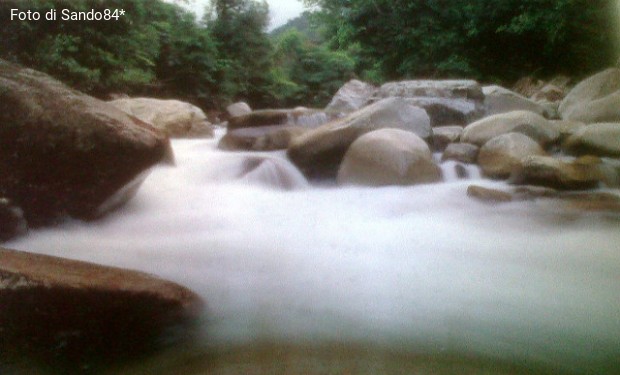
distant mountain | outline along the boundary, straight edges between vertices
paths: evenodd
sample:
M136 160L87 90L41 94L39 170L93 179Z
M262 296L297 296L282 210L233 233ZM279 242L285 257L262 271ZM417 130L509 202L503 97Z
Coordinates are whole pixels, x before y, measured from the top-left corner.
M319 34L316 31L312 26L310 20L311 15L309 11L305 11L299 16L290 20L285 24L277 28L270 32L270 36L275 39L288 31L292 29L297 29L300 33L304 35L310 40L318 43L320 40Z

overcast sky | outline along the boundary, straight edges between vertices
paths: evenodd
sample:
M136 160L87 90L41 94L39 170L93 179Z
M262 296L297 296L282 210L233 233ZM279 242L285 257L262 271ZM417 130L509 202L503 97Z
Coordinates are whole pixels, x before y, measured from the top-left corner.
M301 1L297 0L267 0L270 10L271 19L270 30L283 24L289 20L296 17L304 11L304 7ZM195 11L200 17L206 5L209 5L209 0L191 0L191 9Z

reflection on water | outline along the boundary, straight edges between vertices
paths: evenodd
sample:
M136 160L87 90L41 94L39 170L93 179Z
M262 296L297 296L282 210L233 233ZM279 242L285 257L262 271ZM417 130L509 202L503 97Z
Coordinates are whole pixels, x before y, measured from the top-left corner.
M411 187L363 188L312 187L302 184L295 190L279 189L277 183L265 184L260 173L242 174L249 154L217 152L214 141L174 141L177 167L163 166L153 172L134 199L124 208L96 223L69 222L60 228L35 231L8 247L146 271L188 286L205 298L209 306L202 329L203 340L177 363L202 363L199 353L210 358L208 362L226 361L221 349L267 342L284 347L299 345L322 348L328 343L345 343L366 349L351 356L370 363L383 352L417 355L459 354L469 358L486 358L528 366L548 366L556 371L610 373L620 367L620 222L608 217L563 215L554 206L525 201L497 206L483 204L466 198L467 181ZM300 348L285 357L300 364ZM166 363L169 367L179 355L178 350ZM399 367L408 368L398 356Z

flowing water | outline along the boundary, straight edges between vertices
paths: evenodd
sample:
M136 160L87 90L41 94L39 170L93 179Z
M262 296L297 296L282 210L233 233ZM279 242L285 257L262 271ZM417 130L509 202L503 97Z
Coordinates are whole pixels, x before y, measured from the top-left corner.
M7 247L145 271L190 287L208 302L199 345L205 349L251 345L263 342L288 344L347 343L402 353L455 353L474 358L487 358L548 368L554 372L613 373L620 371L620 222L617 217L573 214L554 205L530 201L488 206L465 196L469 183L452 177L447 183L407 187L363 188L309 185L287 162L263 163L248 171L248 159L258 154L216 151L216 140L174 140L177 166L161 166L154 170L131 203L96 223L69 222L57 228L32 231L27 237L8 243ZM290 183L280 187L282 173ZM282 158L282 153L271 153L268 158ZM474 181L486 185L502 185L497 183Z

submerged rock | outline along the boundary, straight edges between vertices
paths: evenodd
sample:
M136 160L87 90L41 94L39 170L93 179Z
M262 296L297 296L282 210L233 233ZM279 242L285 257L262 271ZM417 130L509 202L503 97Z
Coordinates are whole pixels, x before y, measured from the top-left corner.
M514 168L519 166L524 157L534 155L544 155L546 154L539 144L530 138L520 133L508 133L496 137L487 142L480 150L478 157L478 163L486 176L497 178L505 178L509 177Z
M311 178L332 178L336 177L341 162L350 145L361 136L372 131L384 128L397 128L409 131L426 140L430 140L432 133L429 117L423 109L408 104L406 100L401 98L388 98L375 103L345 117L324 125L294 139L288 150L288 156L302 171L305 175Z
M161 130L170 137L177 138L188 138L213 137L214 133L212 125L207 119L207 117L201 109L189 103L176 100L166 100L150 98L127 98L110 101L109 103L129 114L138 118L143 121L148 123Z
M24 211L24 215L31 226L43 225L67 214L80 219L92 219L131 198L151 167L170 155L170 140L161 132L140 120L130 116L115 107L71 89L42 73L5 62L0 59L0 194L10 199ZM129 183L134 188L125 188Z
M483 202L492 203L500 203L509 202L513 200L512 194L508 192L500 190L487 188L475 185L470 185L467 190L467 195L472 198L476 199Z
M337 180L339 184L352 184L370 186L401 185L410 185L441 181L441 169L433 162L431 152L427 144L418 136L408 131L397 129L382 129L365 134L354 142L347 152L338 173Z
M203 303L196 294L181 286L142 273L53 257L0 248L0 347L0 352L21 356L31 356L49 362L60 362L77 370L94 362L108 363L115 360L127 359L159 347L163 340L170 340L177 329L188 328L198 317L203 307ZM187 331L177 331L177 339L182 340Z

